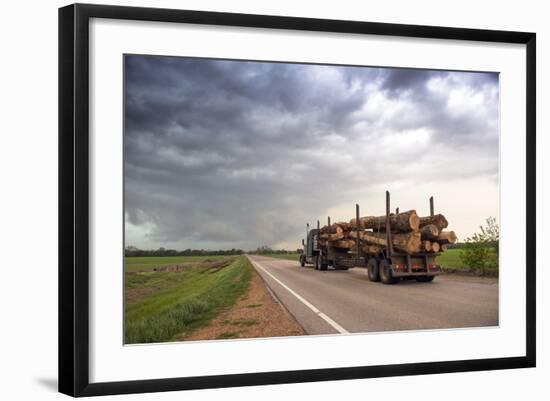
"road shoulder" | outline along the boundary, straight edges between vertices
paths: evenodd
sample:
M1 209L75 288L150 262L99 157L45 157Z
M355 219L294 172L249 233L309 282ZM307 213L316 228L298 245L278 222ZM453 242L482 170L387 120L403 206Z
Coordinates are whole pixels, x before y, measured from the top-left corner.
M263 280L254 269L252 276L249 290L230 308L214 318L208 326L198 330L183 339L187 341L246 338L262 338L305 335L304 331L291 314L272 297Z
M298 262L289 260L278 259L257 255L248 257L255 268L257 272L263 279L266 285L276 297L300 324L308 335L347 333L345 329L320 310L317 307L291 288L284 282L277 278L277 272L283 265L286 272L290 271L299 266ZM273 270L273 262L277 266ZM306 269L302 271L306 274Z

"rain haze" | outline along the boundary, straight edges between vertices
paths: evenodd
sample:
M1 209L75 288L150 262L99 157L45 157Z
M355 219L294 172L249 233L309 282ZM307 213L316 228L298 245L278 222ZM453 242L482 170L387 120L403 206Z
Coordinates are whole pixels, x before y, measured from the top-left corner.
M499 217L499 79L497 73L459 72L407 69L355 67L218 60L154 56L126 55L125 60L125 127L124 131L125 243L143 249L236 249L252 250L263 245L294 250L300 247L307 222L348 221L354 216L356 202L361 206L361 216L385 214L385 189L391 192L392 208L415 209L420 216L429 214L428 198L434 195L436 212L444 213L460 241L477 231L488 216Z

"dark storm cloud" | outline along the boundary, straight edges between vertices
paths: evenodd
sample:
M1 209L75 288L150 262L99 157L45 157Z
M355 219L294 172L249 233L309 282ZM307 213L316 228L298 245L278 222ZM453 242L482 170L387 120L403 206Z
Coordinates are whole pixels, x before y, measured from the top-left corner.
M127 221L138 232L133 239L144 244L174 244L180 247L228 248L235 247L251 248L264 244L271 245L300 238L306 217L316 216L345 199L352 201L357 186L366 180L377 182L403 178L386 164L369 164L368 160L378 160L386 149L380 145L392 135L410 135L412 141L426 129L434 142L444 147L458 146L472 149L472 155L486 156L488 161L465 169L459 175L472 175L496 171L498 135L497 122L498 78L493 74L469 74L432 71L229 61L166 57L126 56L125 61L125 204ZM409 150L394 146L390 159L397 161L409 156ZM483 107L472 108L468 101L480 94Z
M383 91L386 91L393 96L398 96L404 93L411 93L418 95L425 93L427 83L431 78L438 77L446 77L449 73L445 71L434 71L415 69L400 69L394 68L392 69L387 69L384 78L380 87Z

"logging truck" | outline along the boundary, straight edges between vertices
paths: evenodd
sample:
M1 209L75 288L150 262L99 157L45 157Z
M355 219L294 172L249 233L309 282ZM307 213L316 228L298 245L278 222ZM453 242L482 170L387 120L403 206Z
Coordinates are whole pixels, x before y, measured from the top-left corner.
M455 232L441 232L441 228L448 225L443 215L434 215L433 197L430 198L430 217L419 218L414 211L400 213L397 208L395 214L390 212L390 193L386 190L386 215L379 217L359 217L359 205L356 205L356 218L347 223L336 223L331 225L329 216L327 225L321 229L317 220L317 228L310 229L307 223L306 237L302 242L304 250L300 257L300 266L313 265L314 269L319 271L336 270L346 270L357 267L366 268L369 280L386 284L394 284L403 279L415 279L420 282L431 282L441 271L436 259L447 246L439 243L451 243L456 240ZM422 240L434 235L433 231L437 231L437 235L445 234L440 238L448 238L451 233L450 239L436 241ZM347 224L346 240L342 231L337 229L343 224ZM372 228L372 231L365 231L365 228ZM426 219L421 227L421 220Z

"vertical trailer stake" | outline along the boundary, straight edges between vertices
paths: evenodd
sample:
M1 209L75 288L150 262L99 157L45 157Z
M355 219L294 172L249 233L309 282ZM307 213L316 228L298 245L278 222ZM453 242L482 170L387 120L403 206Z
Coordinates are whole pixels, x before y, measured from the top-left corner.
M308 253L310 241L309 236L309 223L307 223L306 226L306 239L307 247L308 249L304 249L306 253L306 257ZM313 249L313 247L310 248Z
M356 238L357 252L356 256L357 260L357 264L360 258L360 239L359 235L360 229L359 224L360 226L360 219L359 214L360 216L359 207L359 206L360 205L356 204Z
M386 191L386 230L387 252L387 257L391 257L393 253L393 247L391 235L390 220L390 195L389 191Z
M395 212L397 216L398 213L399 215L399 207L397 207Z
M434 217L434 201L433 196L431 196L429 202L430 200L430 216Z
M331 254L332 254L331 250L332 250L330 238L331 232L330 234L331 219L329 215L327 219L328 227L328 234L329 238L327 242L327 263L329 263L329 259ZM333 264L334 266L334 261Z

